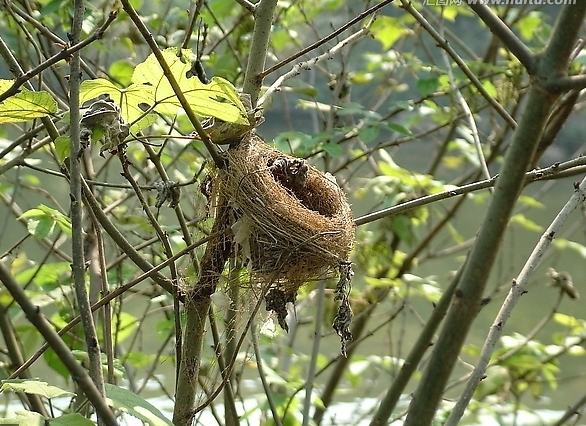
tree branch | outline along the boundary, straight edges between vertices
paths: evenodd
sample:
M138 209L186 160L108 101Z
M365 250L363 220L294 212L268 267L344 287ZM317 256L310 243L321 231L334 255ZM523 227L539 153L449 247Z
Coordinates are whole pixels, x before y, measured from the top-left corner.
M485 4L475 3L468 3L469 6L476 14L500 40L521 63L527 70L529 74L532 74L535 67L535 56L515 33L492 11L490 7Z
M27 318L41 334L63 363L69 372L72 378L88 398L97 411L98 415L107 426L119 426L113 413L110 409L102 395L96 387L85 368L80 364L68 346L67 346L41 312L39 307L33 304L20 286L14 279L10 271L4 264L0 262L0 280L24 312Z
M355 224L359 226L381 219L385 217L401 213L415 208L442 200L476 191L493 187L497 181L498 175L491 178L454 188L431 195L422 197L381 210L361 216L355 219ZM556 178L563 172L568 171L575 167L586 165L586 157L580 157L563 163L556 163L544 169L538 169L525 173L524 185L539 180L544 180L550 178Z
M457 426L478 385L483 378L491 356L501 335L505 325L520 297L526 293L525 288L528 281L540 263L546 251L570 215L586 198L586 177L575 188L574 193L542 235L523 267L517 278L512 280L512 286L503 304L492 325L480 355L479 360L456 404L452 410L445 424L447 426Z
M277 0L261 0L255 7L255 23L251 43L251 51L247 63L244 80L243 92L249 94L251 98L252 108L256 107L258 96L260 92L264 78L263 71L265 64L274 13L277 4Z
M375 13L383 7L395 1L396 0L385 0L368 9L325 37L285 59L261 73L263 78L298 58L318 48L348 29L368 16Z

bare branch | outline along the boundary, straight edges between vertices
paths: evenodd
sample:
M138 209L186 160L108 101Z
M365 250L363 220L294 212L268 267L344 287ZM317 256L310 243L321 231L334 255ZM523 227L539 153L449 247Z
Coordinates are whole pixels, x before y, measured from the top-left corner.
M414 208L429 204L442 200L476 191L493 187L498 177L498 175L489 179L473 183L431 195L418 198L414 200L399 204L395 206L372 213L361 216L355 219L355 224L359 226L393 215L410 210ZM542 180L555 177L562 172L569 170L574 167L586 165L586 157L578 157L578 158L559 164L557 163L547 168L529 171L525 175L525 184L538 180Z
M477 15L501 41L510 51L524 66L527 70L529 74L532 74L535 66L535 56L527 47L503 21L492 11L490 7L485 4L469 2L469 6Z
M566 76L553 78L547 81L545 84L546 89L552 92L563 92L571 90L580 90L586 88L586 74L580 74L576 75Z
M248 60L244 79L243 92L249 94L251 99L252 107L256 107L263 80L265 76L262 72L264 68L272 25L273 18L277 3L277 0L261 0L255 9L255 23L251 43L251 51Z

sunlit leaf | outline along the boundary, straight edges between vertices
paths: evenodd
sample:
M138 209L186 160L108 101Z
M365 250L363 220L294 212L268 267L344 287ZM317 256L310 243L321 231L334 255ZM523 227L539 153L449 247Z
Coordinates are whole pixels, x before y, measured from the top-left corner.
M57 112L57 102L48 92L42 91L32 91L21 87L17 93L0 103L0 124L26 121L47 116ZM6 92L13 84L15 80L6 80L0 79L0 94Z
M74 396L75 394L70 392L48 384L46 382L34 379L11 379L9 380L2 380L2 386L0 387L0 391L5 392L21 392L29 394L36 394L49 399L66 396Z
M105 389L107 398L112 406L121 411L129 414L141 420L151 426L173 426L173 423L162 414L160 410L144 399L132 392L115 385L105 383Z
M372 26L370 30L376 40L380 42L385 50L387 50L393 46L397 40L410 31L410 30L404 26L403 19L389 16L379 16Z
M517 224L530 231L539 232L543 231L543 227L539 225L533 221L529 219L522 214L515 214L511 219L511 223L513 223Z
M557 239L553 241L553 246L557 249L569 249L574 251L582 257L586 259L586 246L576 242L565 239Z
M166 49L161 52L164 58L186 99L195 113L203 117L214 117L230 123L249 124L245 108L241 102L233 85L225 79L218 77L214 77L209 84L204 84L197 78L188 76L192 65L187 58L190 52L184 52L181 57L177 57L177 49ZM155 104L155 110L165 115L175 115L181 110L181 105L154 54L151 54L145 61L136 67L132 77L133 85L151 86Z

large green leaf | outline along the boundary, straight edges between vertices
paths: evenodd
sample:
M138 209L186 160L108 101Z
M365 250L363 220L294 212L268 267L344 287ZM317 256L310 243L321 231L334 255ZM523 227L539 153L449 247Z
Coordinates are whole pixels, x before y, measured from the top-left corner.
M105 391L110 405L139 419L151 426L173 426L172 422L163 415L160 410L136 394L120 387L111 384L105 383Z
M12 96L0 103L0 124L26 121L46 116L57 112L57 102L48 92L42 91L35 92L24 88L20 88L17 94ZM15 80L6 80L0 79L0 93L5 93L13 84Z
M125 122L131 125L131 131L136 132L153 124L156 119L156 115L152 113L144 113L154 106L154 92L152 86L148 84L133 84L124 89L118 87L114 84L106 79L98 78L99 79L87 80L82 83L80 89L80 102L84 103L88 101L104 95L108 95L116 105L120 106L120 112Z
M248 124L246 109L241 102L233 85L224 79L215 76L209 84L203 84L198 78L190 77L191 64L186 57L190 52L186 50L181 57L177 57L177 49L166 49L161 52L174 77L191 107L196 114L203 117L214 117L229 123ZM175 115L181 110L181 105L154 54L151 54L145 61L136 67L132 78L134 85L147 86L151 84L156 103L155 110L166 115Z
M5 392L11 391L14 392L21 392L29 394L36 394L49 399L66 396L74 396L75 394L51 385L43 381L35 379L12 379L8 380L2 380L2 386L0 387L0 391Z

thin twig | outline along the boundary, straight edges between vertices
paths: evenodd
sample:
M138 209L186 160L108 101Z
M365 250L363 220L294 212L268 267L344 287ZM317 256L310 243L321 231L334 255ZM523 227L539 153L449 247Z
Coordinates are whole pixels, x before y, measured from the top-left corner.
M471 192L489 188L495 185L498 175L491 178L458 187L435 194L418 198L414 200L372 213L361 216L355 219L355 224L358 226L381 219L385 217L409 210L417 207ZM586 165L586 157L580 157L563 163L557 163L547 168L529 171L525 175L525 182L528 183L535 181L553 177L562 172L577 166Z
M273 397L273 393L267 380L264 370L263 361L260 349L257 329L255 320L253 319L250 329L251 337L259 376L273 417L273 420L276 426L282 426L283 424L279 415L278 409Z
M101 39L107 29L117 17L117 11L112 11L102 26L87 38L71 46L64 45L61 51L32 69L18 76L15 80L11 87L1 94L0 95L0 102L1 102L18 93L20 87L40 73L60 61L68 58L95 41Z
M321 39L291 56L262 72L261 77L264 78L284 66L300 57L318 48L333 39L346 30L370 15L375 13L383 7L395 1L396 0L384 0L361 13L356 17L349 21L341 27L331 33L327 36Z
M306 61L297 64L288 72L279 77L267 90L259 99L257 105L262 106L273 93L279 91L284 82L299 75L302 70L308 70L317 63L324 60L332 58L335 53L336 53L344 47L354 42L358 39L368 34L369 30L368 27L364 27L347 38L338 43L333 47L321 55Z

